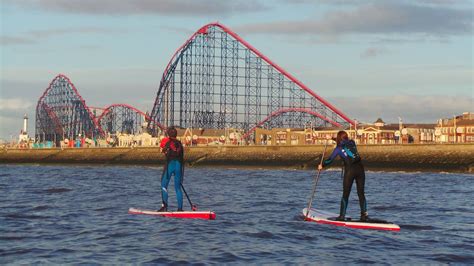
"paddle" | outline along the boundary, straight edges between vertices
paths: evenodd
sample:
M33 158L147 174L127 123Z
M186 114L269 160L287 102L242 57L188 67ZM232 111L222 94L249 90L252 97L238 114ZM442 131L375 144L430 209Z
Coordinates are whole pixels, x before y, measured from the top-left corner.
M182 183L181 186L185 194L190 205L192 209L192 211L197 211L197 206L192 203Z
M192 211L197 211L197 206L192 203L189 196L188 195L188 194L185 189L182 183L183 183L184 179L184 162L182 165L182 181L180 185L184 192L189 203L191 207Z
M315 183L313 187L312 193L308 206L307 211L305 216L305 220L307 220L312 203L315 193L318 181L320 176L321 171L319 168L318 171L316 178ZM328 140L326 140L326 141L323 153L322 155L320 164L322 164L328 143Z

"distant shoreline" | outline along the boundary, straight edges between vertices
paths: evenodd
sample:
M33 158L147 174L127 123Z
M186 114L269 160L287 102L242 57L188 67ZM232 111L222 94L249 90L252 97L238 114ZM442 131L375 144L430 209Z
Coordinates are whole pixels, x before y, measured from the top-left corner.
M438 172L474 173L474 144L396 144L392 145L359 145L359 151L362 156L366 169L374 171L403 171L410 172L415 171ZM256 168L305 169L314 169L319 162L324 149L324 145L301 145L289 146L205 146L185 147L185 162L188 167L207 166ZM163 165L165 160L158 147L137 147L133 148L85 148L21 149L0 149L0 163L78 164L101 164L112 165L116 164L133 165ZM325 157L332 151L333 146L328 146ZM340 162L335 162L333 168L341 168Z

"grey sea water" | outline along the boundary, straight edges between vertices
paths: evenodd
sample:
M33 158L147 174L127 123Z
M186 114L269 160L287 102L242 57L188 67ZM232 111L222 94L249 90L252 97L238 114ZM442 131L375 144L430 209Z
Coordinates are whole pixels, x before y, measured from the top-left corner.
M359 263L417 264L474 263L474 210L472 204L474 192L474 175L437 173L411 173L367 172L366 189L370 216L395 222L401 226L401 232L360 230L322 225L302 221L301 211L307 205L311 191L314 171L289 170L204 168L187 168L185 174L185 188L199 210L214 210L218 215L214 221L177 219L127 214L129 207L156 209L160 206L160 167L0 165L0 264L27 264L40 263L51 264L102 263L106 264L131 263L268 264ZM342 192L342 180L338 171L322 172L313 207L337 213ZM347 213L357 216L359 212L356 190L354 185ZM172 181L170 187L170 208L177 208Z

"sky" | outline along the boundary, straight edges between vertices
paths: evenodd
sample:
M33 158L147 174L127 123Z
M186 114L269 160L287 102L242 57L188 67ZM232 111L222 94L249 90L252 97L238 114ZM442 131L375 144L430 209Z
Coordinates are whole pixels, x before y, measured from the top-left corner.
M29 118L28 134L34 135L34 120L36 103L53 78L61 73L69 77L89 106L103 107L116 103L127 103L143 111L151 111L163 71L175 51L200 27L212 22L220 22L235 32L258 50L351 118L363 122L370 123L381 117L386 123L397 122L400 116L405 123L435 123L440 118L449 118L464 112L474 112L473 0L386 0L382 1L362 0L168 0L0 0L0 68L0 139L16 138L23 125L23 114L27 114Z

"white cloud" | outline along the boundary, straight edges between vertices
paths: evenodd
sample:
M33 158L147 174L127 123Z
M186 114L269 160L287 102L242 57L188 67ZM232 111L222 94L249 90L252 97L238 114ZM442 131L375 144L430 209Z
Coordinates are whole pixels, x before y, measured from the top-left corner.
M152 14L157 14L169 16L178 15L196 15L200 16L213 15L238 14L242 12L253 12L268 9L262 2L242 0L225 1L217 0L201 0L197 1L193 0L121 0L119 1L113 0L36 0L1 0L13 5L25 8L34 8L48 11L100 15L129 15Z
M347 9L343 9L336 11L330 11L320 18L303 19L294 21L289 21L281 20L273 22L248 24L237 28L238 32L295 35L311 35L318 36L359 34L379 36L379 35L412 36L418 36L430 40L434 37L441 37L459 35L469 35L473 33L472 7L462 8L454 8L450 5L421 5L409 2L387 1L388 2L376 1L353 6Z
M385 122L398 122L398 117L402 117L403 121L407 123L434 123L440 118L452 117L454 115L458 115L464 112L474 112L474 97L465 95L454 96L440 95L413 95L404 94L400 95L380 96L348 97L336 97L330 98L331 102L342 110L345 114L362 122L373 122L380 116Z
M37 42L31 38L26 37L10 36L0 36L0 45L20 45L33 44Z
M9 139L12 134L15 138L19 132L23 125L23 115L27 114L29 118L29 135L34 131L34 112L33 103L29 100L24 99L20 98L14 98L4 99L0 98L0 138Z
M21 98L13 98L9 99L0 99L0 111L16 111L25 110L31 107L33 104L30 100L26 100Z
M26 32L17 36L0 36L0 45L15 45L36 44L39 39L45 39L60 36L66 35L89 34L98 34L103 35L107 34L126 33L126 30L118 29L95 27L73 27L69 28L60 28L44 30L34 30Z
M388 51L384 48L369 47L361 54L361 58L367 59L368 58L373 58L379 56L379 55L387 53Z

